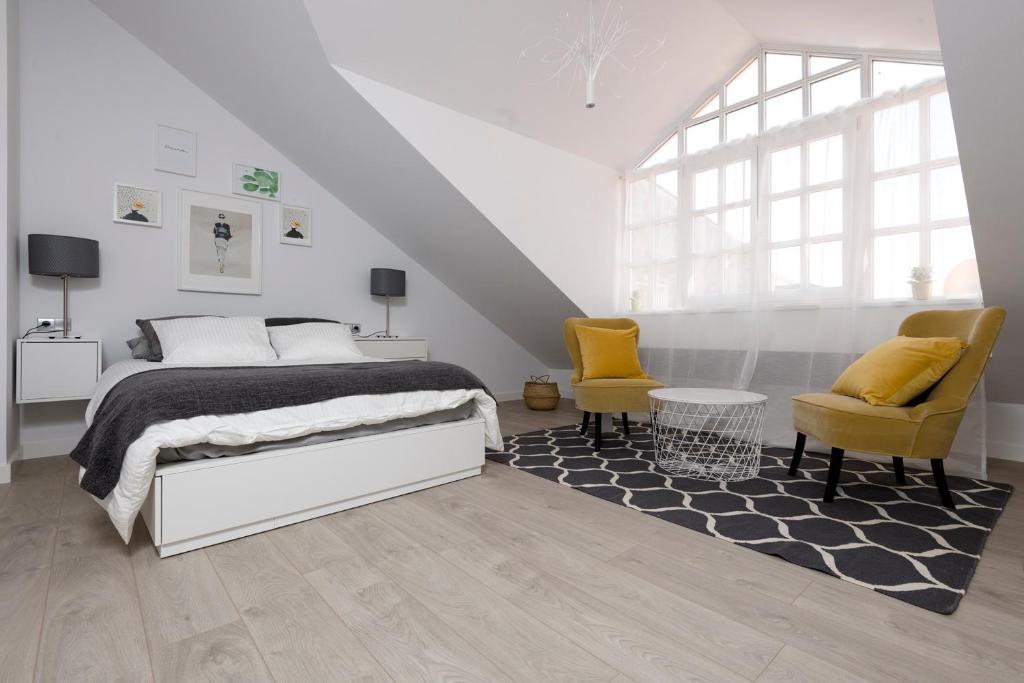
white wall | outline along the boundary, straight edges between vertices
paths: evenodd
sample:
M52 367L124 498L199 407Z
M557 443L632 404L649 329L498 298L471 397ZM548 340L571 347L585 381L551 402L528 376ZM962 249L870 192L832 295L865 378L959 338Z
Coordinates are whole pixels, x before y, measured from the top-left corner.
M183 313L327 316L362 323L366 332L383 326L384 305L368 296L368 270L372 265L407 269L409 297L392 310L393 329L399 334L428 336L433 359L460 363L479 375L497 394L520 392L524 378L544 366L224 109L85 0L34 0L21 11L22 152L21 157L21 233L50 232L100 240L101 278L72 281L71 303L76 332L103 338L105 364L128 357L124 341L135 334L134 318ZM179 188L229 194L232 162L250 163L281 170L284 201L313 207L313 249L277 244L278 203L263 202L263 295L256 297L176 291L176 243ZM83 403L24 406L21 435L27 456L46 454L80 434ZM197 131L199 170L195 179L153 171L153 139L157 122ZM163 190L164 227L160 229L116 224L110 220L112 186L119 181ZM59 317L61 304L59 280L28 275L21 269L20 326L27 329L39 317ZM397 187L394 201L402 201L402 187Z
M18 123L17 32L18 16L18 0L5 0L0 6L0 142L0 249L0 280L5 291L0 298L0 337L5 341L0 356L0 386L3 392L3 408L0 412L0 484L10 480L10 462L17 452L19 437L18 413L13 401L13 345L9 342L16 335L18 301L17 255Z
M455 111L338 67L345 79L519 249L578 306L590 316L606 315L613 309L615 260L621 194L619 174L613 169L473 117Z

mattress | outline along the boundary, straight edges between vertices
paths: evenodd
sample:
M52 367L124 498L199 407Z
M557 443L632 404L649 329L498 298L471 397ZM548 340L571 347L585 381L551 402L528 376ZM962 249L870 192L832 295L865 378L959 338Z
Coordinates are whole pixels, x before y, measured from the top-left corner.
M294 438L276 441L265 441L236 446L210 443L203 443L171 448L160 449L157 458L159 464L224 457L241 456L277 450L306 446L391 432L411 428L468 419L474 412L473 401L468 401L459 406L412 417L392 419L382 423L362 425L338 430L310 434Z

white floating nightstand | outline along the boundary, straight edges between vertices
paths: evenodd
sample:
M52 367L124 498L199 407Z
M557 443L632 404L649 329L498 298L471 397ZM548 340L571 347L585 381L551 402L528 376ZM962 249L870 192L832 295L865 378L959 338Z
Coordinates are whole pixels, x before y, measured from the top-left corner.
M77 338L29 338L17 340L16 353L16 403L32 403L77 400L86 400L91 398L101 372L101 343L99 339Z
M389 337L385 338L378 338L356 339L355 344L364 355L376 358L428 360L428 347L426 338L396 337Z

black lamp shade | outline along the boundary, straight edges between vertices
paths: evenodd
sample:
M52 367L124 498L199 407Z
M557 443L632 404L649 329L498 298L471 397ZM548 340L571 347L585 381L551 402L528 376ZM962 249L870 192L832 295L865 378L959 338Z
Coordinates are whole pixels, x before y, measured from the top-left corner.
M372 295L395 297L404 297L406 294L406 273L402 270L383 268L371 268L370 288Z
M35 275L79 277L83 278L94 278L99 276L99 246L97 240L65 236L45 234L29 234L28 239L29 259L29 273Z

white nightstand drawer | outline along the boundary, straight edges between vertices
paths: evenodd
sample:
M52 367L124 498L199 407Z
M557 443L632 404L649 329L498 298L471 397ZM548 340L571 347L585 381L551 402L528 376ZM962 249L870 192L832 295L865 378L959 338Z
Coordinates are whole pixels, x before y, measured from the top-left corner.
M370 357L394 359L413 359L426 360L428 356L427 345L427 340L422 338L372 338L354 340L362 353Z
M94 391L100 372L100 342L96 340L19 340L17 348L17 403L89 399Z

